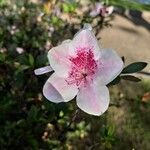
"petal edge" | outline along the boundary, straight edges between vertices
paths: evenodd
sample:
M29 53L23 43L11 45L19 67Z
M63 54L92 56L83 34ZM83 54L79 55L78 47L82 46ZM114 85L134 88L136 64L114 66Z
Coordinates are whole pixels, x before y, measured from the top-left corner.
M53 87L51 83L47 80L43 88L43 95L50 101L56 103L64 102L63 98L62 97L57 90Z
M77 95L77 106L82 110L87 113L92 115L99 116L103 114L108 108L109 104L109 92L107 87L105 86L100 86L97 81L97 84L95 81L95 83L82 88Z

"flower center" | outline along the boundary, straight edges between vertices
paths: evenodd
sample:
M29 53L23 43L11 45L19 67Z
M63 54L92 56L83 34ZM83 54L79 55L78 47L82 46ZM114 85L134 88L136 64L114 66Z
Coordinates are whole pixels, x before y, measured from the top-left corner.
M72 63L72 67L67 80L68 84L76 84L78 86L82 84L85 86L86 83L93 80L93 74L94 76L96 69L97 71L97 62L95 61L93 53L91 49L87 48L80 48L77 50L77 54L76 57L71 57L70 60Z

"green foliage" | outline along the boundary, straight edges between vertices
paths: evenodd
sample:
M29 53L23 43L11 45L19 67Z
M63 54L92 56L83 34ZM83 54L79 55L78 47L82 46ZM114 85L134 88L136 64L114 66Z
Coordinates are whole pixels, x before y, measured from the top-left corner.
M57 122L57 116L59 109L50 103L46 104L44 103L40 92L46 78L39 79L33 75L33 71L35 67L46 65L47 61L46 56L46 51L45 46L46 42L50 40L48 27L54 23L49 21L48 17L51 15L44 16L42 23L37 19L42 12L42 6L25 2L20 3L16 3L12 5L6 4L5 6L1 4L0 19L1 17L0 26L0 90L0 133L0 149L18 149L18 147L21 149L37 149L41 148L46 149L52 149L54 145L50 145L43 140L42 137L46 127L46 124L52 120ZM16 51L18 47L23 49L23 52L21 54Z
M132 63L125 67L124 68L120 74L121 75L119 75L112 81L107 85L110 86L118 84L121 80L121 79L130 81L134 82L138 82L142 80L132 75L124 75L126 74L130 74L138 72L144 69L147 65L147 63L145 62L135 62L133 63ZM123 63L125 61L123 57L122 61L123 59Z
M115 85L119 83L121 79L120 80L120 76L117 76L114 80L109 83L108 86Z
M134 76L130 75L124 75L120 77L122 78L121 79L127 80L135 82L138 82L142 80Z
M107 114L102 115L101 118L91 117L83 113L80 113L75 121L74 120L68 129L68 124L69 124L76 106L74 102L57 104L54 104L45 99L42 95L42 88L45 82L48 78L50 74L39 76L34 76L34 69L48 64L47 53L50 48L65 39L72 38L77 29L81 27L81 23L87 21L90 23L95 23L92 18L90 18L87 12L83 13L83 17L76 14L76 9L79 7L77 3L64 2L61 6L59 2L55 5L60 7L62 16L64 12L80 20L79 23L64 20L53 12L45 13L45 11L42 4L37 4L31 3L27 0L20 1L16 0L8 1L1 0L0 3L0 149L5 150L9 149L14 150L18 149L25 150L51 149L56 150L76 148L79 149L87 149L91 146L94 146L96 140L98 143L98 150L100 146L103 149L111 149L118 142L116 138L116 128L104 121ZM109 23L99 17L94 18L97 22L94 29L98 32L102 27L106 27ZM61 133L63 133L63 141L59 138ZM18 52L16 48L21 48L23 52ZM149 91L149 86L146 86L146 90Z
M2 6L6 5L7 1L3 0L0 0L0 6Z
M107 126L103 126L101 130L102 138L103 143L106 148L108 149L112 149L112 147L116 141L115 132L115 127L111 125Z
M62 8L65 13L73 13L77 7L77 3L74 1L72 2L67 2L62 4Z
M144 69L147 65L147 63L143 62L137 62L133 63L127 66L123 69L122 74L131 73L139 72L140 71Z

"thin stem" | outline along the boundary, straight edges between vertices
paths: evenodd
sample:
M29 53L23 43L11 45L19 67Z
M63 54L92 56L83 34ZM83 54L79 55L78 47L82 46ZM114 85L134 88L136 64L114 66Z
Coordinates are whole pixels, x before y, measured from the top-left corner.
M75 121L76 118L78 113L79 113L79 109L77 109L73 115L73 116L67 127L68 128L70 128L71 124Z
M64 128L64 130L60 132L59 136L58 137L59 140L62 141L64 140L65 136L66 133L72 124L74 122L75 122L77 116L79 112L79 109L77 109L73 115L72 118L66 128Z

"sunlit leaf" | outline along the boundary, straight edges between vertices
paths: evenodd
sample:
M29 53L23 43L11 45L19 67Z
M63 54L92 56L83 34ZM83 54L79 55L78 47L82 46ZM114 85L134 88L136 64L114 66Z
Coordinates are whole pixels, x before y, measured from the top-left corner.
M4 62L6 57L6 55L4 53L0 53L0 62Z
M29 56L29 64L32 66L34 66L34 59L32 55L30 53Z
M29 69L31 67L26 65L23 65L19 66L20 67L16 70L15 74L17 74L24 71L25 70Z

